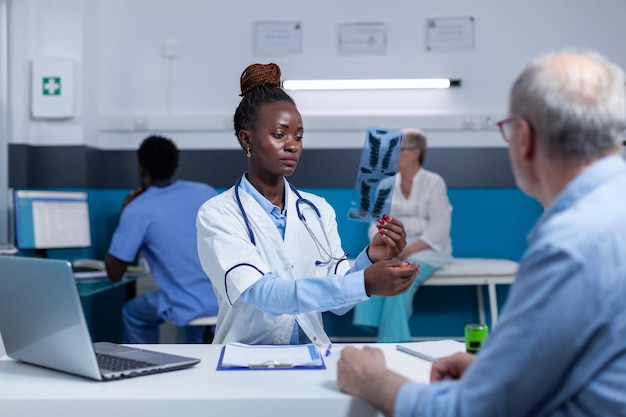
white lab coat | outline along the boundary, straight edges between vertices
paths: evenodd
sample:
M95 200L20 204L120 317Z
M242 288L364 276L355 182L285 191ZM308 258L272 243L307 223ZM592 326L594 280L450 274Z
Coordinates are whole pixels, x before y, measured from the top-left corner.
M219 303L219 311L214 343L240 342L254 344L289 344L295 320L313 343L331 343L324 330L321 313L315 311L294 315L271 316L240 300L240 295L269 271L283 279L294 280L301 277L325 277L332 274L344 275L350 267L347 261L339 262L333 261L328 265L315 266L316 261L329 259L318 247L297 215L296 206L297 196L285 182L288 195L287 219L284 240L276 226L255 199L239 187L239 195L256 241L256 246L252 243L235 196L234 187L208 201L200 208L197 219L198 251L203 268L211 280ZM330 243L331 253L337 257L344 253L341 247L334 210L323 198L299 191L303 198L312 201L321 213L321 223L317 218L317 214L305 204L298 205L310 228L328 251L327 245L321 225L325 228Z

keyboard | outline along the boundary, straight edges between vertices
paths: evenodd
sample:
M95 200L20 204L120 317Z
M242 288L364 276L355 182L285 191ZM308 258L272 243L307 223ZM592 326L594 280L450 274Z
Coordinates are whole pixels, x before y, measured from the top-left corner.
M125 358L120 357L112 355L101 353L96 352L97 359L100 369L115 372L136 369L151 367L156 366L156 364L148 362Z
M75 273L80 272L98 272L103 270L98 268L86 266L72 266L72 271Z

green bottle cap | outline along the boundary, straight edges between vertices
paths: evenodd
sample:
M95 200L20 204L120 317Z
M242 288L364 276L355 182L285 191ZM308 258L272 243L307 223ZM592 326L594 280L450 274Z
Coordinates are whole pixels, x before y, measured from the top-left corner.
M476 354L479 350L486 340L488 336L488 326L483 324L469 324L465 326L465 338L466 352Z

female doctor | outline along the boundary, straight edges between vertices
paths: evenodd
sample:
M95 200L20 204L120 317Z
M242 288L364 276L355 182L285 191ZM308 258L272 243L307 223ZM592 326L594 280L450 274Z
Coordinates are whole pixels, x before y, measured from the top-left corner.
M301 116L292 98L281 89L280 68L275 64L253 64L245 69L240 78L242 99L234 115L234 125L236 136L248 159L248 169L232 188L206 202L199 211L197 220L199 256L204 269L211 280L219 302L219 311L214 343L241 342L251 344L295 344L308 343L325 344L331 343L323 328L321 312L330 311L342 315L357 303L368 299L370 295L394 295L402 293L410 287L419 269L416 263L403 262L395 257L406 247L406 235L402 222L385 215L379 222L379 232L357 258L352 269L342 248L333 209L323 198L297 190L284 178L294 173L301 155L304 131Z

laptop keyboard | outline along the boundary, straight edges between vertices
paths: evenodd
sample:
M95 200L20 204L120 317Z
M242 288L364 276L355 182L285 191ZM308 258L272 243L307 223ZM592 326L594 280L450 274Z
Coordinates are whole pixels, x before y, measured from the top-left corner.
M80 272L99 272L104 270L96 268L95 267L83 266L72 266L72 271L75 273Z
M116 356L97 352L96 355L98 363L100 368L105 370L114 372L121 371L144 368L149 367L156 366L156 364L148 362L131 359L127 358L123 358Z

